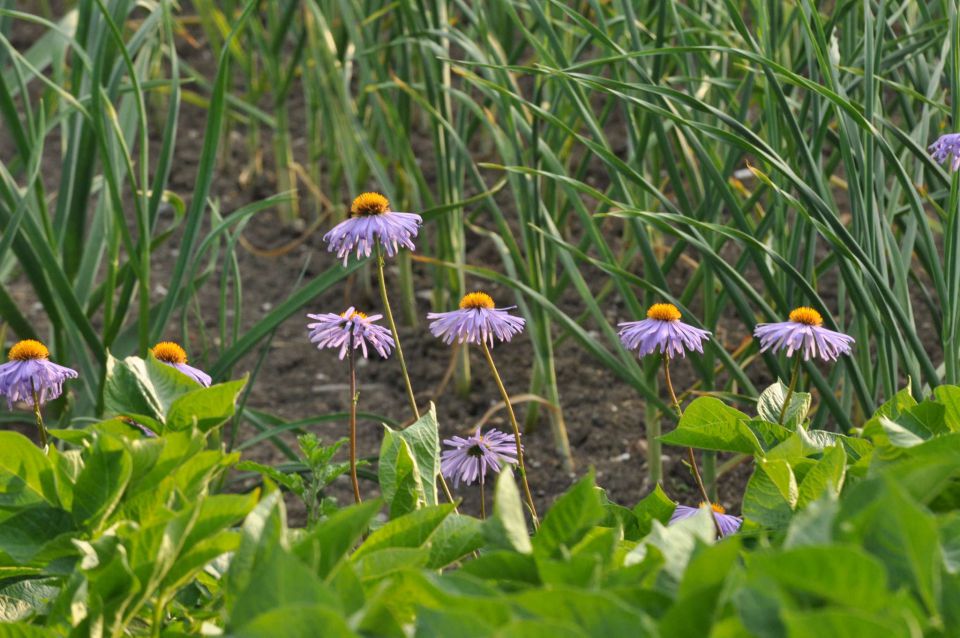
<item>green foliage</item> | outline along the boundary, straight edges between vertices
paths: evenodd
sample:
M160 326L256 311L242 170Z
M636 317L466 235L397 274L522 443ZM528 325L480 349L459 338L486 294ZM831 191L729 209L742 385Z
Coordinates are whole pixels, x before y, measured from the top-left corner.
M111 635L142 632L192 634L213 623L232 636L314 636L319 622L330 635L427 636L448 634L537 636L648 635L808 635L813 628L845 635L953 635L960 582L960 434L943 424L958 388L944 386L920 403L904 392L883 406L858 436L824 435L801 420L783 427L703 399L696 400L678 425L684 444L696 440L707 448L737 452L750 440L755 467L742 503L745 521L739 533L718 540L709 509L669 525L675 505L658 487L631 509L612 503L588 473L552 504L537 533L530 535L513 472L498 474L492 515L485 521L455 512L453 504L428 503L423 488L435 476L436 424L432 411L408 430L384 430L393 468L407 460L403 483L417 487L411 500L400 486L388 498L340 508L322 507L307 529L288 529L282 493L217 494L213 486L237 457L208 447L219 425L204 430L196 417L153 438L103 422L85 429L76 449L43 453L18 434L0 434L0 613L24 632L42 629L82 636L98 625ZM331 460L339 445L324 447L313 436L304 436L300 448L315 478L263 470L300 495L313 479L325 485L343 470ZM224 386L186 392L168 403L219 406ZM910 431L911 440L890 434Z

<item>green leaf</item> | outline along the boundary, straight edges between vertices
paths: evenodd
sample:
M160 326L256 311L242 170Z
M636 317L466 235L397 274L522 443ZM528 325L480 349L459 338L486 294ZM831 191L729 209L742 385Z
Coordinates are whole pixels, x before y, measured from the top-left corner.
M558 587L550 590L536 589L517 593L511 596L511 603L519 608L526 614L532 614L537 618L551 621L578 628L590 636L624 636L639 637L656 634L649 619L610 594L579 589Z
M934 396L938 402L944 406L944 423L945 427L954 432L960 432L960 387L952 385L940 385L934 389Z
M427 505L438 505L436 478L440 471L440 445L438 425L434 403L430 403L429 408L418 420L408 427L397 431L391 430L388 426L384 426L390 436L385 436L381 451L381 463L386 451L390 456L390 451L386 450L388 438L400 437L408 444L409 450L412 455ZM389 503L390 499L384 491L384 497Z
M55 482L55 475L48 457L28 439L19 433L8 431L0 431L0 506L11 508L24 506L32 503L43 502L53 506L60 505Z
M428 567L432 569L443 568L464 557L483 546L484 542L484 531L482 521L469 516L454 514L444 520L431 539L431 549Z
M170 405L166 420L166 427L172 430L186 430L196 426L201 432L206 432L225 423L233 417L237 400L247 381L247 377L241 379L194 390L180 396Z
M318 635L318 630L322 627L322 635L331 638L353 638L357 636L350 628L345 618L335 610L327 606L312 604L308 600L298 604L284 604L274 609L266 610L230 634L239 638L273 638L278 635L278 630L282 627L282 635L288 638L312 638Z
M757 410L760 417L771 423L781 424L791 430L805 421L812 402L812 395L804 392L795 392L791 395L790 403L785 412L782 424L780 418L789 388L779 380L764 390L758 399Z
M637 516L641 538L650 532L654 520L667 525L677 505L666 495L658 482L652 492L645 497L634 507L633 512Z
M813 605L833 603L850 606L865 610L880 610L888 603L887 574L882 563L856 546L832 545L824 547L801 547L784 550L772 550L747 556L747 570L751 578L769 579L792 591L819 598Z
M353 555L352 559L357 560L369 553L387 548L414 548L424 546L443 521L453 510L454 504L443 505L426 507L412 512L401 517L390 521L372 533Z
M27 620L33 617L45 614L50 600L54 598L59 592L57 579L27 579L0 585L0 623L14 623L21 620Z
M376 499L338 510L322 521L299 541L294 550L297 555L312 565L318 576L325 579L348 553L369 526L370 522L382 506L382 500Z
M104 411L109 415L143 414L164 422L171 406L178 398L200 387L198 383L178 370L159 361L151 353L147 359L132 356L120 361L108 354L104 392Z
M587 531L603 519L605 512L603 505L602 492L596 487L593 474L591 471L557 500L547 514L533 540L534 551L538 556L555 557L564 549L576 545Z
M427 500L422 480L422 475L406 440L384 426L386 430L381 447L378 469L378 476L383 496L389 504L391 518L396 518L425 505Z
M762 454L763 448L756 436L746 425L750 417L713 397L699 397L689 404L675 430L659 438L662 442L678 446L753 454Z
M495 488L494 513L484 522L484 530L488 545L491 549L507 549L526 554L533 551L518 487L512 473L508 468L499 474Z
M844 480L846 469L846 454L840 444L826 449L823 456L805 475L799 486L799 496L796 506L802 508L825 495L836 496L840 493Z
M76 530L73 518L69 513L59 508L55 508L43 503L30 506L17 508L9 517L0 517L0 550L18 563L23 564L30 562L46 545L58 536Z
M770 473L758 467L751 476L744 493L742 508L745 517L771 529L781 529L786 527L789 523L793 513L791 505L785 497L781 486L786 487L786 494L790 494L790 478L792 471L788 474L781 465L772 468ZM780 486L770 477L772 472L781 482Z
M132 458L121 441L105 436L96 436L83 455L84 467L78 477L74 488L73 515L77 525L96 529L113 511L119 503L133 472Z
M760 469L765 472L776 487L782 497L793 509L796 505L799 497L799 492L795 476L791 465L786 461L779 459L760 459L757 464Z

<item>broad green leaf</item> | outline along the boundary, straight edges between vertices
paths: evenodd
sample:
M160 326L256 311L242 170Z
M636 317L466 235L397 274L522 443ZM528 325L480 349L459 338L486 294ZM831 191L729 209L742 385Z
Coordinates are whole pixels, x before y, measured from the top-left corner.
M896 421L895 422L888 418L881 416L879 419L879 423L882 428L888 442L895 447L905 448L914 446L921 443L925 440Z
M658 482L650 494L645 497L634 507L633 512L638 520L640 534L641 538L650 532L654 520L664 524L668 523L677 505L666 495Z
M311 564L318 575L325 580L339 562L347 557L349 551L359 540L382 505L382 501L376 499L341 509L319 522L316 527L299 540L294 550L297 555Z
M627 556L627 564L641 562L646 552L646 545L652 545L661 553L665 562L663 569L666 575L670 577L671 582L668 589L672 591L677 587L698 543L711 544L715 542L716 534L715 522L708 508L700 508L694 515L667 526L654 522L651 532L641 544Z
M404 429L395 431L384 425L387 434L381 447L381 465L385 457L388 461L392 458L394 442L388 448L388 440L398 437L405 441L413 458L427 505L438 505L436 478L440 471L440 441L435 406L431 403L428 410L415 423ZM384 489L384 497L388 502L392 500Z
M689 404L675 430L659 438L662 442L673 445L723 451L741 452L748 454L762 454L763 448L754 433L745 425L750 418L746 415L713 397L699 397Z
M59 501L55 481L55 475L49 458L28 439L19 433L8 431L0 431L0 506L11 508L24 506L32 503L43 502L53 506L59 506Z
M131 456L121 442L107 436L96 436L83 455L84 467L77 479L74 489L73 516L77 524L95 529L109 516L118 505L132 474L133 468Z
M274 638L281 630L283 636L289 638L314 638L322 628L322 636L333 638L354 638L359 636L351 630L345 618L335 610L326 606L305 601L298 604L283 603L276 608L266 610L230 634L238 638Z
M821 610L788 611L783 614L789 636L799 638L822 638L826 636L841 638L874 638L878 636L910 636L910 628L903 618L890 618L863 610L829 608Z
M759 416L770 423L781 424L790 429L794 429L806 420L812 401L811 394L803 392L795 392L791 395L790 403L784 413L783 407L790 389L779 380L763 391L758 399L757 409ZM784 419L780 419L782 413Z
M421 472L406 440L386 428L378 464L378 476L382 494L389 505L391 518L396 518L426 505L426 496Z
M169 409L178 398L200 387L198 383L174 368L158 361L151 353L146 360L138 357L128 357L122 361L118 361L108 354L107 369L104 393L104 410L109 415L144 414L160 421L165 421Z
M954 432L960 432L960 387L952 385L941 385L934 389L934 396L938 402L944 406L944 423L945 427Z
M531 553L523 553L507 550L494 550L482 552L479 558L466 562L460 570L463 574L472 575L489 582L508 587L512 584L522 583L528 585L535 585L541 583L537 563Z
M169 407L166 419L167 428L173 430L186 430L195 427L202 432L206 432L225 423L234 416L237 399L248 381L245 377L242 379L193 390L176 398Z
M769 473L758 467L753 473L748 483L744 494L742 508L745 517L771 529L781 529L786 527L790 522L793 512L792 508L780 487L771 477ZM784 484L789 495L790 477L791 473L779 466L779 477ZM778 468L773 468L772 473L777 474Z
M641 613L634 610L618 599L604 592L558 587L550 590L542 589L528 590L511 595L511 604L522 610L526 614L578 628L590 636L632 636L639 637L656 634L652 622Z
M28 563L50 542L58 536L76 530L76 526L70 513L58 508L51 507L44 502L25 507L19 507L10 516L0 516L0 550L19 564Z
M496 483L493 515L485 521L484 526L488 546L492 549L507 549L523 553L531 553L533 549L529 534L518 487L511 471L507 470L500 473Z
M425 545L446 517L450 515L453 510L453 503L427 507L412 512L401 517L390 521L371 534L352 556L352 560L357 560L369 553L387 548L416 548Z
M887 574L882 563L856 546L832 545L824 547L801 547L784 550L771 550L746 556L747 571L751 578L759 578L775 581L788 590L820 598L815 604L832 603L851 606L866 610L882 609L888 603Z
M483 522L470 516L454 514L445 519L431 538L431 549L428 567L436 569L445 567L479 549L484 543Z
M832 496L838 495L843 484L846 470L846 454L840 444L826 449L822 457L813 468L807 471L799 487L799 497L796 504L797 508L803 508L813 501L821 498L825 495Z
M59 591L57 579L49 578L42 579L26 579L5 584L0 586L0 623L14 623L21 620L27 620L33 617L45 614L49 601L57 595Z
M790 505L791 509L796 507L799 496L799 491L794 473L789 462L779 459L760 459L757 463L758 468L766 473L779 492L781 497Z
M536 554L548 557L556 557L564 547L569 548L576 544L588 530L603 519L605 512L603 505L602 494L595 484L593 472L586 475L555 502L543 520L533 540L533 547Z

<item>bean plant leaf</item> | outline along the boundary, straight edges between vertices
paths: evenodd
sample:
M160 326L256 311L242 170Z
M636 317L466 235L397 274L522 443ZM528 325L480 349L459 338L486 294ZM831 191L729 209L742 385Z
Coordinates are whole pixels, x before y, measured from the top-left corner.
M757 408L759 416L770 423L781 424L790 429L794 429L806 420L812 401L812 397L810 393L794 391L790 396L790 402L785 411L783 409L787 396L790 392L787 386L779 380L763 391L758 399Z
M699 397L689 404L675 430L659 438L663 442L672 445L722 451L740 452L750 454L763 454L763 447L754 432L747 426L748 416L713 397Z

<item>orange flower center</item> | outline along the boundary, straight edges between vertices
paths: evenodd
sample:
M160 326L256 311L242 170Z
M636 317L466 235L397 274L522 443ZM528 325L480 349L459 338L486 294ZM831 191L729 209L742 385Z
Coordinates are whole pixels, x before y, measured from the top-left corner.
M350 211L352 216L371 215L382 214L390 211L389 202L382 194L374 192L364 192L353 200Z
M179 344L172 342L159 342L150 350L156 358L161 361L172 364L187 364L187 356L185 351Z
M49 352L45 345L36 340L29 339L20 341L13 346L9 351L8 356L9 360L23 361L39 359L47 359L49 356Z
M726 510L722 505L714 503L710 503L710 508L715 512L721 514L725 514ZM699 507L707 507L706 503L701 502Z
M647 310L647 318L663 321L677 321L681 318L681 314L677 308L674 305L666 303L659 303L653 305Z
M361 319L366 319L367 315L362 312L354 310L350 312L349 317L345 310L340 316L348 320L354 317L358 317Z
M821 326L823 323L823 319L820 313L812 308L808 307L798 307L789 313L789 320L795 323L799 323L812 326Z
M462 298L459 305L460 309L477 309L484 308L491 309L495 307L492 297L486 293L477 291L466 295Z

